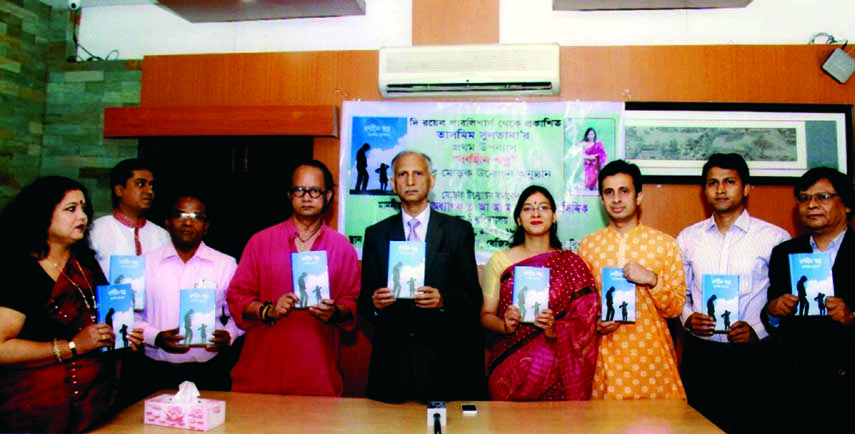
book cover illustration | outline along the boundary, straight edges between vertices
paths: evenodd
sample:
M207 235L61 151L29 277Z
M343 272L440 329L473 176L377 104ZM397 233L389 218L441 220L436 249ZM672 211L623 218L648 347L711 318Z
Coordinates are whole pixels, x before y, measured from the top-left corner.
M182 289L180 296L179 319L179 333L185 337L181 345L204 346L209 344L216 326L216 289L208 289L192 288L194 289Z
M330 287L329 282L327 256L325 251L306 251L306 252L291 253L292 272L293 286L295 293L299 298L299 302L296 306L297 309L302 309L321 304L323 299L330 299Z
M521 322L528 323L534 323L537 315L543 310L548 308L549 292L549 269L544 267L518 266L514 266L514 278L512 303L519 308L521 316Z
M603 267L601 273L602 307L603 305L602 318L603 321L615 321L625 323L634 323L636 319L636 287L634 283L630 282L623 277L623 267ZM619 309L620 315L616 314Z
M831 259L827 253L802 253L802 254L789 254L791 286L798 298L795 316L806 316L827 315L826 304L826 296L834 296L834 291Z
M145 293L145 260L144 256L123 255L114 255L110 257L110 270L109 283L114 284L130 284L133 290L134 296L134 311L144 311Z
M133 291L130 284L111 284L96 286L96 293L98 309L98 322L107 324L113 328L116 336L113 347L102 347L102 351L125 348L129 347L129 342L127 336L134 324Z
M739 309L739 275L717 274L706 274L702 276L702 292L703 310L700 312L711 316L715 321L714 333L727 333L732 323L738 321Z
M392 290L394 298L413 299L416 294L416 289L424 285L425 253L425 243L421 241L390 241L389 252L389 266L387 282L387 287Z

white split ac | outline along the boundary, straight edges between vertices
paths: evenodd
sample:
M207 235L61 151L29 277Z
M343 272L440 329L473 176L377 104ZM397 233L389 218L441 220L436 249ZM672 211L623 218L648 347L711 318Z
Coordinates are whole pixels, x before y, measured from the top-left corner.
M515 44L511 45L477 45L423 46L392 48L381 48L379 52L379 87L383 97L483 96L521 96L556 95L560 92L559 44Z

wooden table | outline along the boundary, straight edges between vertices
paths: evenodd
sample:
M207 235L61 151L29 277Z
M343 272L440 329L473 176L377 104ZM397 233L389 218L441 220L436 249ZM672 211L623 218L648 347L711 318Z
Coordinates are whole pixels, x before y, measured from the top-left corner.
M502 402L476 402L478 410L476 415L462 415L459 402L448 402L447 423L442 433L512 433L526 432L539 434L572 432L587 433L665 434L670 433L721 433L718 429L684 401L660 400L639 401L534 402L528 403ZM226 400L227 414L225 425L212 429L210 433L432 433L426 422L426 407L420 403L386 404L360 398L335 398L216 392L203 392L202 398ZM190 432L173 428L143 424L143 402L139 402L118 415L95 433L144 433L148 434Z

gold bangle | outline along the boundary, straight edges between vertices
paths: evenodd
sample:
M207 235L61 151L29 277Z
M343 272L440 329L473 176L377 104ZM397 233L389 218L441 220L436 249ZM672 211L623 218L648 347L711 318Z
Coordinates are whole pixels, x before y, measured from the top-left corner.
M58 340L54 338L53 343L53 353L56 358L58 363L62 365L63 361L60 349L59 350Z

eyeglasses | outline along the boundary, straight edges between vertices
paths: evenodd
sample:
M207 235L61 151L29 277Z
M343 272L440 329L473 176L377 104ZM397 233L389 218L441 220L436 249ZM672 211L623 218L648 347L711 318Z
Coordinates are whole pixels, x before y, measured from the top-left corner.
M201 221L204 221L206 217L204 213L198 212L187 212L176 210L172 211L172 218L178 220L189 219Z
M295 197L302 197L308 193L311 198L319 198L325 191L315 187L310 188L298 187L294 187L290 192L291 195Z
M833 198L838 196L838 194L825 192L820 193L810 194L801 194L797 196L797 201L801 204L807 204L814 200L818 203L823 205L829 203Z
M550 212L551 211L551 207L550 206L545 204L535 206L531 205L524 205L522 209L522 213L529 214L533 213L536 210L542 213Z

